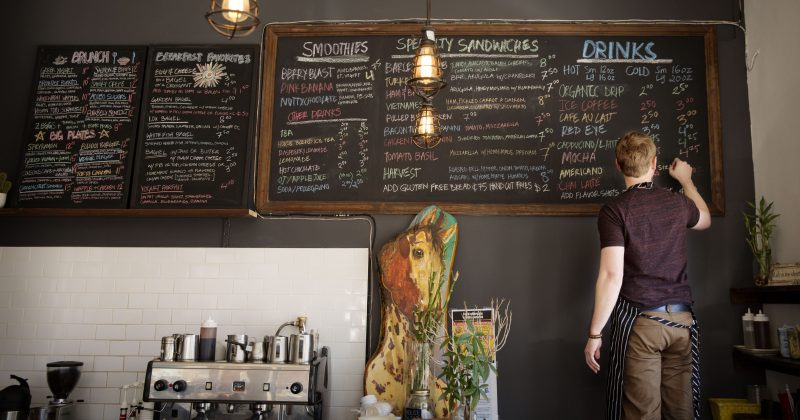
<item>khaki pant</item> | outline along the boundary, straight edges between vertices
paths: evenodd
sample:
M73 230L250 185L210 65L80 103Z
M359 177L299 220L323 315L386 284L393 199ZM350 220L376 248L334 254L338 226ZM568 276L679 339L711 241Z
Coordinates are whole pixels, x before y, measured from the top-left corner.
M655 420L663 418L667 420L680 420L693 419L691 383L691 349L689 329L670 327L640 316L635 322L630 334L625 361L623 411L625 420ZM693 315L689 312L644 312L685 325L691 325Z

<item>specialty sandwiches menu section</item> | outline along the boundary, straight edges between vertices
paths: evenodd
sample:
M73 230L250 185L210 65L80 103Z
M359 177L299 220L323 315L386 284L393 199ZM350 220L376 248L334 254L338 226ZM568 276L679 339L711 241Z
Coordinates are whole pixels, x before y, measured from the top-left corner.
M229 46L219 47L173 46L175 47L151 47L143 105L143 115L139 137L131 207L143 208L246 208L251 166L251 150L254 136L256 71L259 55L258 46Z
M48 207L125 208L127 203L133 145L136 133L140 90L146 54L146 47L41 47L38 53L33 89L32 110L26 127L21 169L16 203L18 207Z
M614 164L614 149L618 138L630 129L650 133L659 148L657 182L663 186L673 186L666 172L674 156L688 161L696 170L694 182L718 214L724 206L713 29L706 28L624 27L573 25L443 25L437 28L437 46L443 59L447 86L434 100L442 128L442 144L431 150L421 150L411 143L419 100L406 86L413 55L418 44L418 28L411 25L275 25L265 32L265 51L271 54L264 68L264 107L272 106L272 112L265 113L261 136L258 207L259 211L344 210L415 212L423 203L436 202L457 212L518 213L593 213L604 202L622 193L624 186Z

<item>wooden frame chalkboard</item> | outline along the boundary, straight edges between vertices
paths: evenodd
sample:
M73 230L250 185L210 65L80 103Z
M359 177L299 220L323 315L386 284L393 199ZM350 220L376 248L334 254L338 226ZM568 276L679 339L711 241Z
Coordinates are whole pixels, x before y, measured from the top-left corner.
M257 165L256 208L261 213L302 212L336 212L415 213L432 202L451 212L465 214L594 215L604 202L621 192L624 186L614 167L613 146L619 136L631 128L652 133L660 150L658 185L674 187L665 170L674 155L682 157L696 168L695 183L715 216L724 214L724 197L716 38L712 25L504 24L479 22L435 25L439 48L446 63L445 76L449 84L433 101L443 120L443 142L428 155L411 144L409 131L415 112L410 103L420 101L402 90L421 24L395 23L275 24L264 31L260 131Z

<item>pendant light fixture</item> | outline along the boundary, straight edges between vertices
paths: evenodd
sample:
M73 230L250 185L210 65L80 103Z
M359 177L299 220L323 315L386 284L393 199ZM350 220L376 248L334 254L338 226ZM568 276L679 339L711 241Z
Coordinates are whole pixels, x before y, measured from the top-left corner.
M258 16L258 5L257 0L211 0L210 8L205 15L209 23L215 31L229 38L245 36L253 32L260 23Z
M419 47L414 56L412 64L412 73L411 78L407 81L407 85L419 96L426 100L431 100L446 84L443 80L443 72L440 59L437 48L434 31L431 25L430 20L431 0L427 0L427 8L426 23L422 30L422 38Z
M426 99L421 105L416 115L415 124L415 133L412 138L415 145L423 149L431 149L435 147L440 143L441 137L440 133L441 131L439 118L431 102Z
M434 97L446 84L443 79L443 73L440 56L437 49L434 31L430 23L431 0L427 0L426 23L422 30L422 39L413 59L411 77L407 82L407 86L417 95L423 99L416 115L415 124L415 132L412 138L415 145L424 149L431 149L437 146L441 140L441 132L440 121L432 102Z

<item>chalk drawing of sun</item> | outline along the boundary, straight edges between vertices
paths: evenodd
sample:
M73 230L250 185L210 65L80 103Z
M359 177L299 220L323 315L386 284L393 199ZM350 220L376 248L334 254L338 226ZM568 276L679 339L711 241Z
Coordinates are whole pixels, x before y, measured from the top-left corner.
M197 69L193 72L193 76L195 87L207 88L212 87L216 87L220 80L227 75L225 72L225 66L218 63L210 63L206 64L197 64Z

